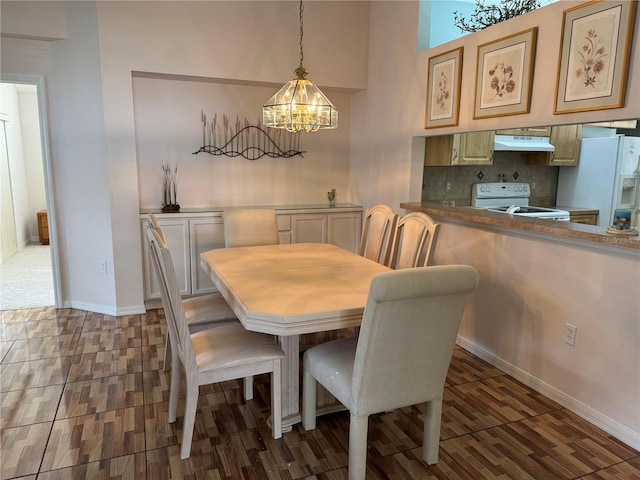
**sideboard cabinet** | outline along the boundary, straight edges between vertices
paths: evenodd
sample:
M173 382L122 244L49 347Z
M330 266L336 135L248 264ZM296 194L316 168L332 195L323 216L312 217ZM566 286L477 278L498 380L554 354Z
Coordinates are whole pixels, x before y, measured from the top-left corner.
M149 255L146 234L148 226L148 211L156 215L171 253L182 296L192 296L216 291L215 287L200 265L200 253L217 248L224 248L224 227L222 215L224 208L214 210L196 209L184 210L178 213L162 213L152 210L140 212L140 221L142 238L144 294L146 308L156 308L160 306L160 291ZM297 243L330 243L351 251L356 252L359 245L362 227L363 210L361 206L350 204L339 204L334 207L323 205L279 206L268 207L276 209L280 240L280 244Z

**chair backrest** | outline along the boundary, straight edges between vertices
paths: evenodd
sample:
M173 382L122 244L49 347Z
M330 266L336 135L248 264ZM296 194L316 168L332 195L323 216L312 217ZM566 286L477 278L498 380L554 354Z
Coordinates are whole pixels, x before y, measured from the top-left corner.
M394 269L400 269L431 265L433 261L433 257L438 236L440 225L434 222L432 218L421 212L413 212L403 216L398 219L393 237L389 263L387 265Z
M279 244L279 237L276 211L272 209L236 209L225 211L223 214L225 245L227 248L260 245L270 245Z
M363 229L358 254L364 257L382 264L388 265L389 258L392 242L391 242L398 216L388 205L376 205L365 212Z
M152 213L148 212L148 227L157 231L160 235L163 240L165 240L164 234L163 233L156 216Z
M465 265L448 265L389 271L379 274L372 280L359 334L353 372L352 395L356 415L364 415L425 402L436 399L442 394L460 323L468 296L478 285L479 274L473 267Z
M175 343L179 357L186 371L190 368L196 369L195 355L191 341L191 336L184 312L181 295L170 252L160 235L153 229L148 229L147 236L154 265L159 273L158 278L160 285L162 301L170 337Z

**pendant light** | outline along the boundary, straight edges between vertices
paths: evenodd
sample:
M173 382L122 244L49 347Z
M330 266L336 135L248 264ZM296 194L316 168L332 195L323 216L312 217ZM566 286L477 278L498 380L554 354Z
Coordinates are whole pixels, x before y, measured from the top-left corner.
M338 122L338 111L334 106L311 80L305 79L308 73L303 64L303 4L300 0L300 65L294 72L297 77L286 84L263 106L263 124L269 127L285 129L290 132L314 132L320 129L336 129Z

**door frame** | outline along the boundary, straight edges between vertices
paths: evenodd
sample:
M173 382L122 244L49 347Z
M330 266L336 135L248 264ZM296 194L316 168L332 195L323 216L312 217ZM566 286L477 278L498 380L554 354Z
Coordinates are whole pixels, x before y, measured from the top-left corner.
M35 85L36 89L40 130L40 137L45 188L45 194L50 245L54 295L56 308L61 308L62 304L59 259L56 210L55 199L55 187L52 172L53 171L50 152L50 147L46 93L46 83L44 75L14 74L1 73L0 82L16 84Z

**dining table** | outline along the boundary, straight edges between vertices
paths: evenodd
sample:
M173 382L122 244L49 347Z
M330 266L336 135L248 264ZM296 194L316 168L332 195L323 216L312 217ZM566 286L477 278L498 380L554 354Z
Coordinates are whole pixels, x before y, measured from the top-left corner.
M301 421L300 402L300 335L331 331L360 326L372 277L390 268L332 244L300 243L215 249L201 253L201 265L230 306L244 327L248 330L276 335L285 354L282 369L282 431L290 431L293 425ZM318 414L339 409L335 404L319 405Z

